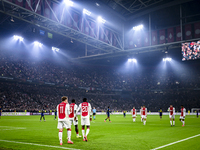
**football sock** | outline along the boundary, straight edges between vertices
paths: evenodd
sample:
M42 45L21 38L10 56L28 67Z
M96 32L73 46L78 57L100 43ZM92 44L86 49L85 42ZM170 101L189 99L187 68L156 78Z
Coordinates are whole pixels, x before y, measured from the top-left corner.
M85 130L83 128L82 131L82 135L84 139L84 134Z
M141 117L141 123L143 121Z
M175 125L175 121L173 121L173 125Z
M182 121L183 125L185 124L185 121Z
M68 137L68 141L71 141L71 129L68 129L67 132Z
M59 138L61 144L62 142L62 131L59 131Z
M94 119L96 119L96 116L94 116Z
M90 129L88 127L86 131L86 137L89 133Z
M144 126L146 123L146 121L144 121Z
M170 121L171 126L172 125L172 121Z

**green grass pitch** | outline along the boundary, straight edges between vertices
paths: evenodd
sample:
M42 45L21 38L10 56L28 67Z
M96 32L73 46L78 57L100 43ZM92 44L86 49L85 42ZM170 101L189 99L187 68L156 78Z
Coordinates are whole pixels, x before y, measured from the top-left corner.
M196 118L196 116L191 115L186 117L186 123L185 127L182 127L182 124L179 120L179 116L176 116L176 127L170 127L169 116L167 115L163 116L163 120L160 120L159 116L151 115L147 116L147 122L145 126L140 122L140 116L137 116L136 122L133 122L130 114L125 118L121 115L111 115L111 122L104 122L106 115L97 115L95 120L92 121L91 124L90 132L88 136L88 142L83 142L82 138L77 139L74 129L74 126L72 126L72 140L74 143L73 145L67 144L67 132L65 128L63 135L63 145L61 146L59 145L57 124L57 120L54 120L54 116L46 116L46 122L42 121L41 123L39 120L40 116L3 116L0 120L0 150L49 150L67 148L73 149L90 150L105 150L103 149L114 150L121 149L125 150L129 149L140 150L149 150L155 148L174 142L196 135L200 134L200 118ZM200 136L172 145L160 149L163 150L185 150L200 149ZM80 117L79 119L79 134L82 135L80 123ZM31 145L31 143L38 144L40 145ZM57 146L55 147L46 147L48 146ZM1 140L8 140L6 142ZM22 142L20 143L13 143L15 142Z

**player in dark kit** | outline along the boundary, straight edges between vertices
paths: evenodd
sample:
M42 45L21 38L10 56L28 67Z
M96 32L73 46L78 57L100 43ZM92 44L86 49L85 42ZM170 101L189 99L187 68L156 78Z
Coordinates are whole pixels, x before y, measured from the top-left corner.
M0 120L1 118L2 111L1 106L0 107Z
M162 109L161 107L159 111L160 119L162 119Z
M55 108L54 113L55 115L54 120L56 120L57 116L57 110Z
M41 112L40 123L42 119L42 117L45 122L44 111L45 113L44 109L44 107Z
M125 119L126 117L126 111L123 111L123 115Z
M108 118L110 123L111 122L110 119L110 107L108 105L107 113L106 111L107 115L107 117L104 121L105 123Z

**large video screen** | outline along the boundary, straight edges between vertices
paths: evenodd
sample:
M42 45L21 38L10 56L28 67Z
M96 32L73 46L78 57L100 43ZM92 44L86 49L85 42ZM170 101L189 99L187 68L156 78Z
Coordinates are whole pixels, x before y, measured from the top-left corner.
M200 59L200 40L198 41L192 42L182 43L182 61L191 60Z

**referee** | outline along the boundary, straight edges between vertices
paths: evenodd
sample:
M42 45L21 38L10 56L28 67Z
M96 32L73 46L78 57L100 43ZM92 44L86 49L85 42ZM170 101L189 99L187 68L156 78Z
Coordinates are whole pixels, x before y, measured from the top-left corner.
M96 117L96 110L94 106L93 108L93 118L95 121Z

